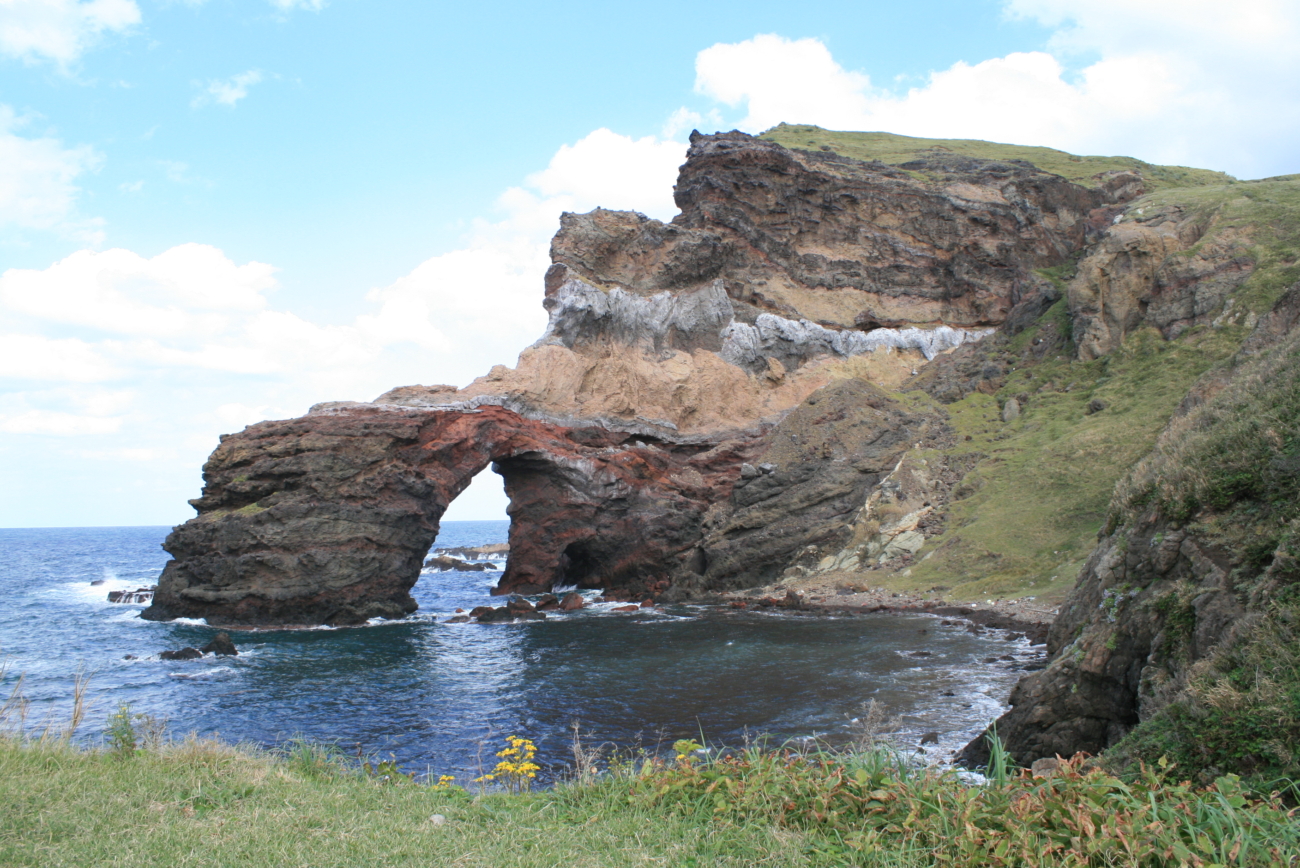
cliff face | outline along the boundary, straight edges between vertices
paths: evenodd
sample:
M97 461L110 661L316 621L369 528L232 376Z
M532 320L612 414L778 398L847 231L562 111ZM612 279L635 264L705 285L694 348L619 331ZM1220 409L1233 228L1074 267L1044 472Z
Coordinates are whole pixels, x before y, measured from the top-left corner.
M931 553L931 568L963 549L950 514L976 486L966 478L995 472L986 435L969 426L971 401L1005 400L1021 374L1074 351L1066 321L1074 321L1084 359L1155 325L1172 338L1215 317L1251 265L1235 241L1172 209L1132 230L1125 202L1143 191L1144 176L1128 170L1105 171L1081 186L1021 161L975 158L933 149L894 164L850 159L824 150L792 151L762 139L733 133L695 137L675 190L682 213L667 224L623 211L564 216L543 288L549 328L512 368L498 367L465 388L407 385L367 403L322 403L301 419L261 423L224 439L207 464L198 517L174 530L165 546L172 555L147 618L200 617L226 624L351 623L410 612L410 590L447 504L488 464L503 476L511 503L510 559L496 591L532 593L571 583L629 596L669 599L832 569L898 578ZM1086 250L1074 281L1064 290L1055 275ZM1030 418L1047 398L1020 396Z
M1133 175L1118 175L1101 188L1087 189L1023 163L935 156L906 163L903 168L848 159L829 152L792 151L773 143L733 133L696 137L674 191L681 214L668 225L637 215L598 211L587 215L566 215L551 251L562 268L553 269L547 286L560 286L565 272L598 286L617 285L641 294L692 291L716 284L733 300L737 319L750 324L762 311L844 329L925 324L972 327L998 325L1024 293L1041 281L1033 271L1065 260L1110 213L1097 210L1132 196Z

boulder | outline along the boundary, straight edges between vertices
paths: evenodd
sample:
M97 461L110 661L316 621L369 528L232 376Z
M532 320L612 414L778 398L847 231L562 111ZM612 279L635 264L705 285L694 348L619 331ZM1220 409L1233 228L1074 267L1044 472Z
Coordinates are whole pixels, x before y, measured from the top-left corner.
M507 603L506 608L512 613L516 615L523 613L533 612L537 609L532 603L522 597L512 597Z
M488 609L476 617L479 623L498 623L507 622L515 620L517 613L504 606L495 608L482 607Z
M586 606L583 596L575 592L568 592L560 601L558 607L560 611L566 612L580 610Z
M160 653L160 659L165 660L185 660L198 659L202 657L203 653L197 649L192 647L187 647L177 650L167 650Z
M214 654L220 656L235 656L239 654L228 633L223 631L218 633L212 640L200 649L205 654Z

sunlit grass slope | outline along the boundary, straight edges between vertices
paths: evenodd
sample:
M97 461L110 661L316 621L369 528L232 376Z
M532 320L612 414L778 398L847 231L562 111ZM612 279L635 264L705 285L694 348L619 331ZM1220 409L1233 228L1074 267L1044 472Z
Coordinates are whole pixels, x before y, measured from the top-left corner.
M1084 186L1095 186L1097 174L1113 171L1138 170L1147 178L1152 190L1208 185L1221 185L1233 180L1231 176L1217 171L1177 166L1161 166L1124 156L1079 156L1050 148L997 143L978 140L917 138L881 132L844 132L827 130L811 125L792 125L783 123L763 133L761 137L793 149L814 150L825 149L853 159L899 165L945 152L984 159L1028 161L1044 171L1059 175Z

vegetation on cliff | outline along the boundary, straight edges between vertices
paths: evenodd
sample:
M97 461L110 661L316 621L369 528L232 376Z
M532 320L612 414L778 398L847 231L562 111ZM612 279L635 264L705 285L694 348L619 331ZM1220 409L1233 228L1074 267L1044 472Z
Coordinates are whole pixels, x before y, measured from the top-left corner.
M760 137L793 149L830 151L856 160L875 161L906 168L907 163L944 153L984 160L1025 161L1044 171L1059 175L1083 186L1096 186L1098 174L1122 171L1141 172L1151 190L1223 184L1234 179L1223 172L1187 167L1154 165L1131 157L1080 156L1050 148L998 143L979 140L918 138L882 132L845 132L828 130L812 125L788 124L783 123L763 133Z
M1170 221L1189 229L1193 242L1171 253L1152 253L1154 276L1176 287L1180 270L1216 246L1249 265L1224 303L1172 337L1142 320L1111 351L1093 359L1080 359L1074 341L1070 293L1081 259L1040 273L1053 282L1060 299L1018 331L1007 330L935 361L904 386L917 407L943 408L956 436L953 445L923 457L957 459L973 469L954 488L943 533L932 537L914 562L875 574L880 585L899 590L926 591L935 588L953 600L1032 596L1047 604L1059 604L1071 590L1103 527L1115 485L1155 444L1158 436L1198 380L1228 366L1258 320L1300 276L1300 179L1290 178L1165 190L1130 203L1123 220ZM1003 409L1014 399L1018 413L1004 422Z
M1300 779L1300 331L1258 356L1242 358L1227 385L1195 409L1173 421L1155 449L1118 486L1111 521L1127 529L1153 523L1186 530L1220 553L1231 567L1229 580L1248 614L1236 622L1213 653L1186 672L1184 689L1115 748L1115 760L1121 763L1167 755L1188 768L1210 775L1221 769L1237 769L1263 781L1279 777ZM1156 600L1170 633L1191 635L1198 626L1193 587L1177 588Z

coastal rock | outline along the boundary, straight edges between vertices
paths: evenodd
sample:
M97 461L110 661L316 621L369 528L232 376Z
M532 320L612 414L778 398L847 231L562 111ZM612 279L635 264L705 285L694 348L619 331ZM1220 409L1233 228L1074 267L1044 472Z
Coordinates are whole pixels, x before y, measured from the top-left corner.
M182 649L162 651L159 656L161 660L167 660L169 661L198 659L203 656L203 652L191 647L187 647Z
M152 600L155 590L153 586L138 588L132 591L110 591L107 595L107 601L111 603L134 604L148 603Z
M558 610L567 612L579 610L585 607L585 602L582 596L574 592L569 592L560 600Z
M478 572L496 569L493 565L485 563L476 563L463 561L446 555L440 555L427 560L424 565L427 568L433 568L443 571L457 571Z
M212 640L200 649L203 654L214 654L220 656L235 656L239 654L229 634L223 631L218 633Z
M968 359L993 326L1030 320L1050 303L1051 287L1035 270L1063 263L1104 224L1096 214L1137 193L1137 181L1083 187L1024 163L930 154L900 168L784 147L736 132L693 138L674 193L682 213L667 224L637 214L602 210L563 216L544 283L548 328L512 369L500 365L462 390L443 385L398 387L369 402L325 402L298 419L260 423L223 439L206 464L197 517L175 529L164 544L171 556L145 618L196 617L215 625L349 625L406 616L417 607L410 593L448 504L488 465L504 479L511 518L508 561L493 593L538 595L559 586L597 588L626 600L673 599L764 582L855 541L857 515L872 490L912 450L935 448L952 437L944 414L893 398L875 383L897 384L950 354ZM925 538L916 525L893 528L874 557L908 559ZM436 553L438 563L481 565Z

